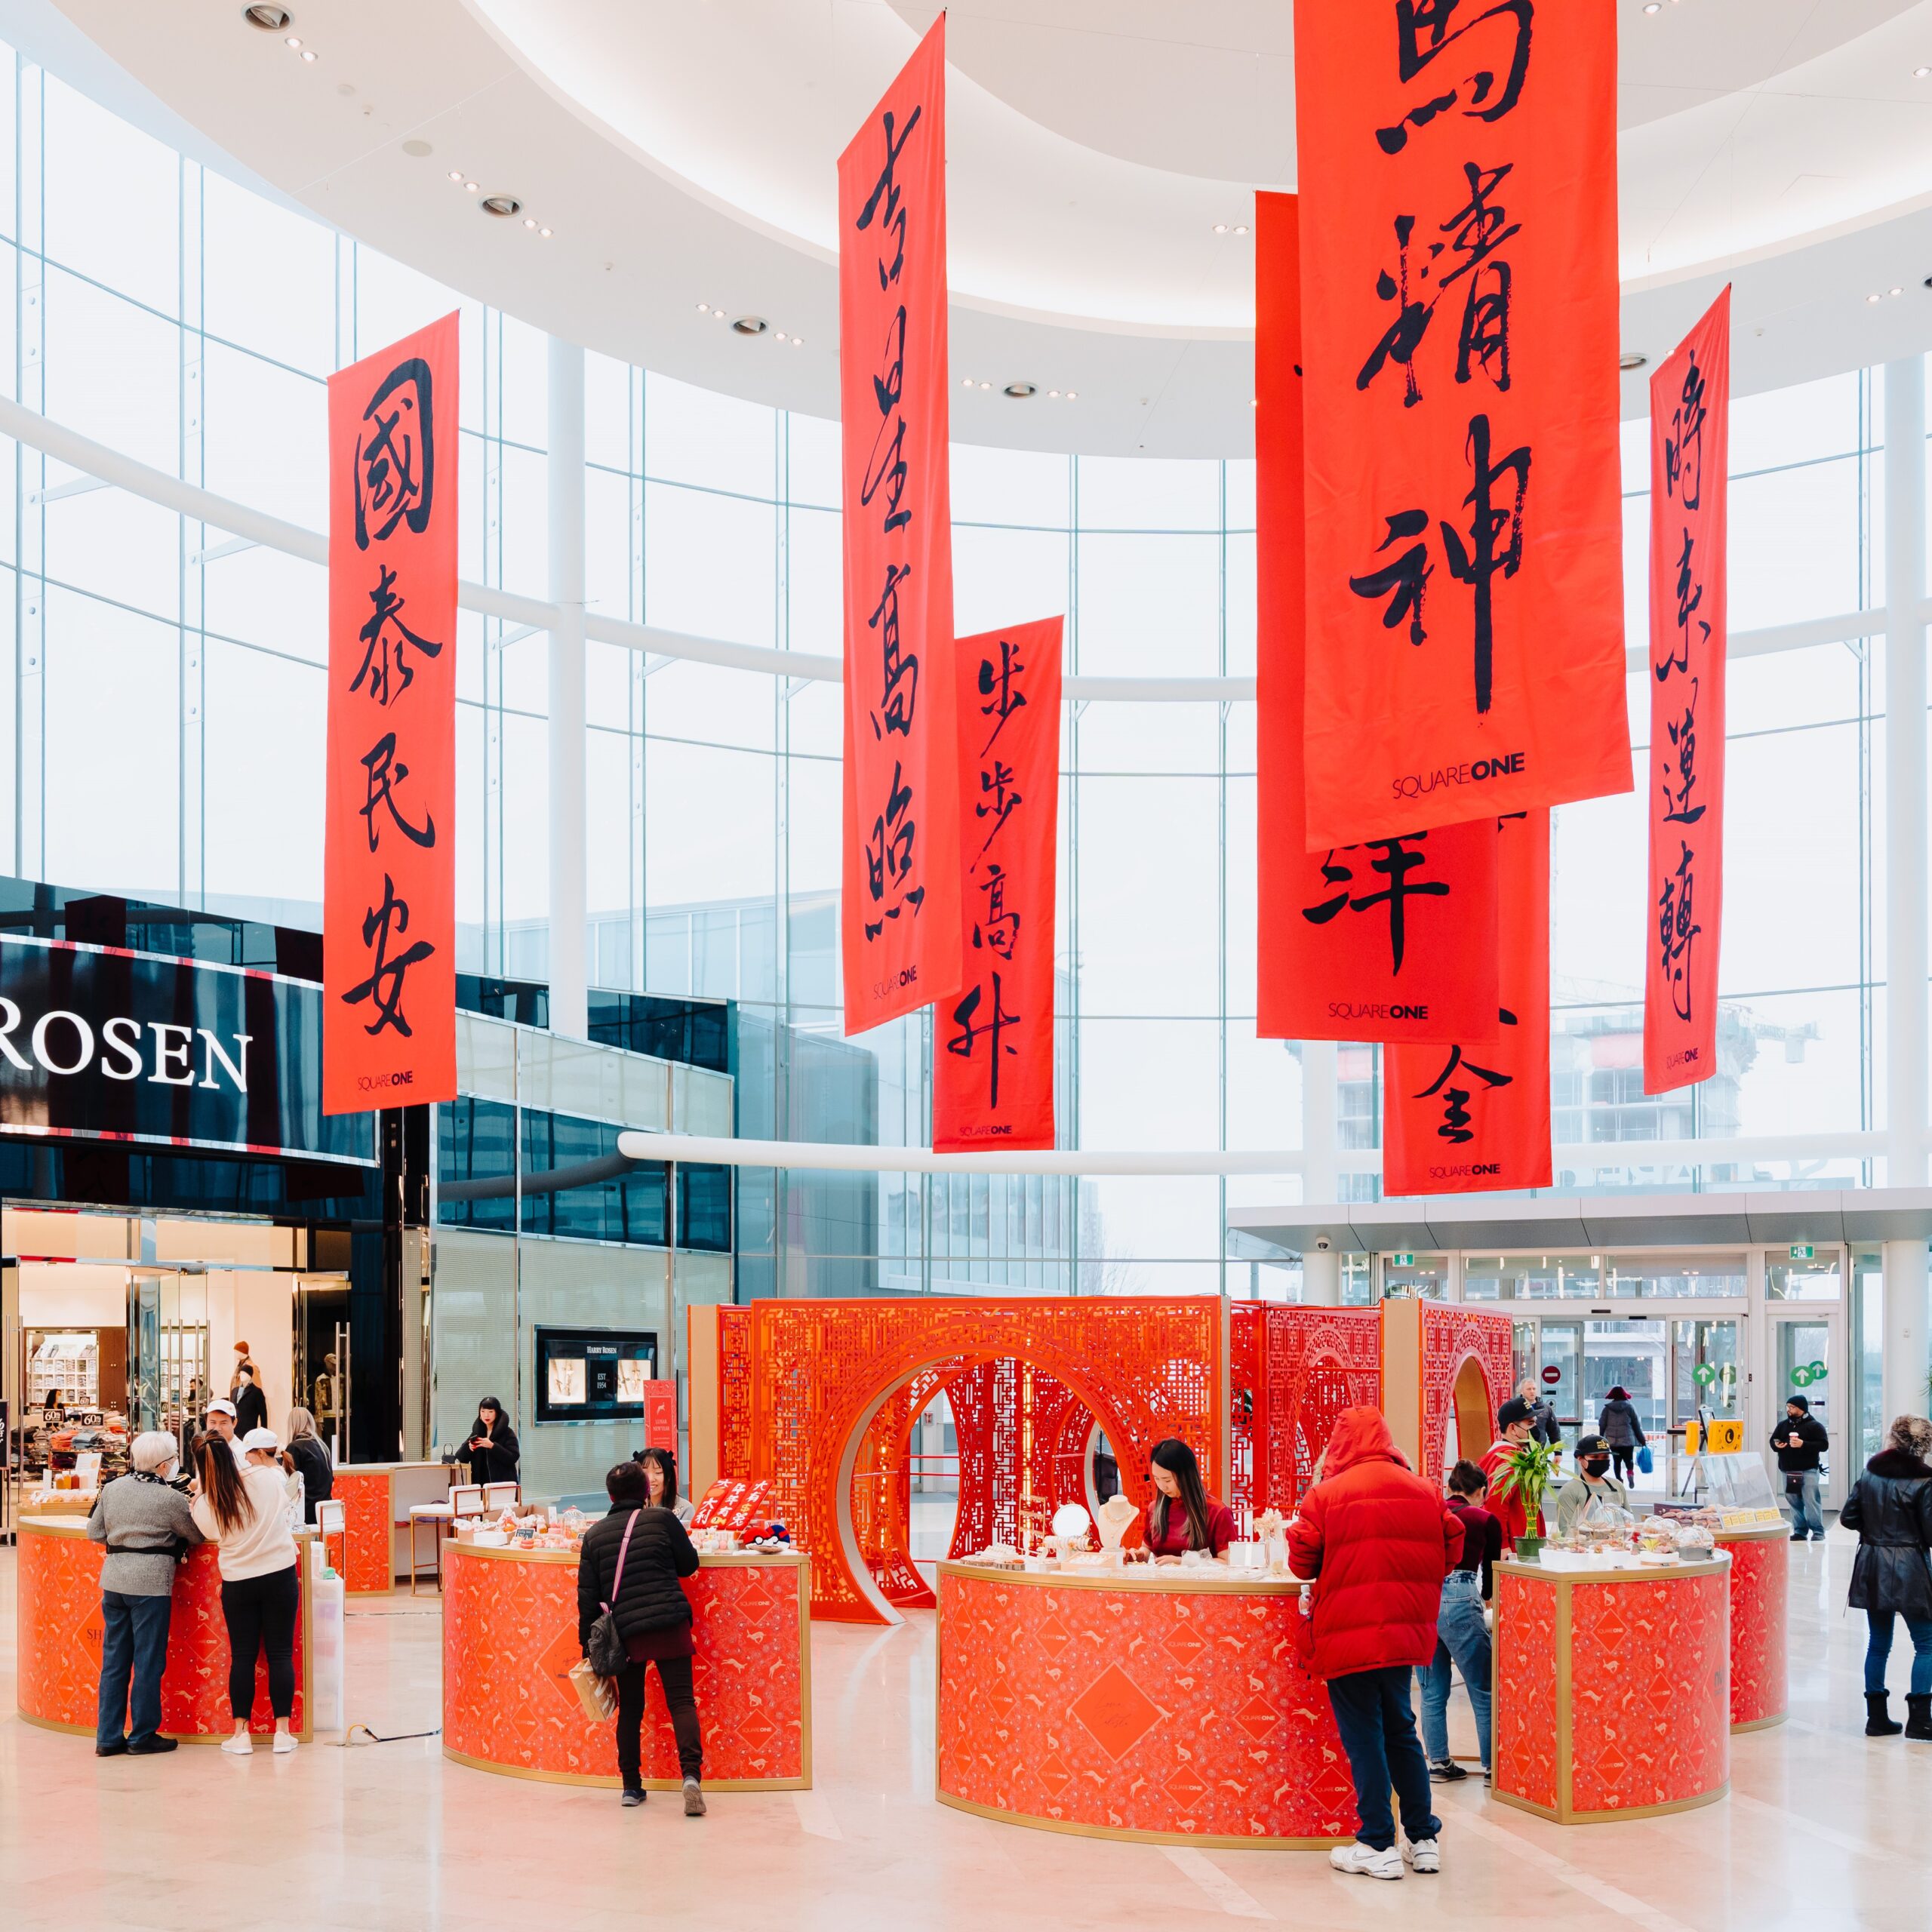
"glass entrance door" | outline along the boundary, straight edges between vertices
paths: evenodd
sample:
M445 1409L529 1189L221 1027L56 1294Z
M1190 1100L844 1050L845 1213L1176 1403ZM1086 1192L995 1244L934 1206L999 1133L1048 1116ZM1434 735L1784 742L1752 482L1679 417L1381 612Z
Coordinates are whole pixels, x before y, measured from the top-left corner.
M1840 1440L1844 1404L1837 1401L1833 1371L1838 1363L1837 1312L1820 1310L1807 1315L1774 1315L1770 1420L1773 1426L1784 1417L1790 1398L1800 1395L1807 1400L1811 1416L1825 1428L1831 1444L1825 1455L1826 1478L1821 1487L1823 1502L1835 1508L1842 1499L1850 1473L1856 1473L1862 1463L1854 1439Z

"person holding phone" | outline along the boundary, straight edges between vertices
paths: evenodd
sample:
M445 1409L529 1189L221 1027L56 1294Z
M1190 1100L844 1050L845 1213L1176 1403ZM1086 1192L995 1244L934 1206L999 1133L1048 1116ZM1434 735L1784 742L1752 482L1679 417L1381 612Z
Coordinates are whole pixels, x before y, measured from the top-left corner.
M478 1415L463 1451L470 1466L472 1481L479 1484L518 1481L521 1454L516 1435L508 1423L501 1402L494 1396L485 1396L479 1404Z

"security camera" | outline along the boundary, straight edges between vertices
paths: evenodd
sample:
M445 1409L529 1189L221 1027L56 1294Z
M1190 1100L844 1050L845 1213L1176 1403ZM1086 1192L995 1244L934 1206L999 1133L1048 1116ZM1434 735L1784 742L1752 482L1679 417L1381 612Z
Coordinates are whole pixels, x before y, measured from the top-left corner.
M1316 1238L1314 1244L1316 1250L1320 1252L1327 1252L1331 1250L1332 1244L1331 1239L1326 1235L1318 1235Z

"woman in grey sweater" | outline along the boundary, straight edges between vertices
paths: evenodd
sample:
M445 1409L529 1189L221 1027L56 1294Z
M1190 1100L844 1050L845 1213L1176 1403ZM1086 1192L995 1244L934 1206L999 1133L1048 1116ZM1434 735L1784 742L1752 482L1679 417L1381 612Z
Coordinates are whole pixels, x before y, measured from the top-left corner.
M131 1445L131 1474L104 1484L86 1524L88 1536L107 1546L102 1572L103 1628L96 1751L98 1756L158 1754L177 1749L177 1740L159 1735L161 1681L165 1667L175 1566L181 1553L203 1538L193 1521L188 1499L169 1484L178 1458L175 1438L165 1432L144 1432Z

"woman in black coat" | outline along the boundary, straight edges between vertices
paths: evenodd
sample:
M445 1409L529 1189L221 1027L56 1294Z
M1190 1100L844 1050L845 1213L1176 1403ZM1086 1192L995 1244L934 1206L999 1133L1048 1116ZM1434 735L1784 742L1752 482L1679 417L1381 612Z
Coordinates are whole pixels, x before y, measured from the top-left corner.
M617 1674L617 1749L626 1806L643 1804L641 1730L645 1706L645 1666L654 1663L675 1734L686 1816L703 1816L701 1733L693 1687L691 1610L679 1579L696 1574L700 1561L688 1534L671 1509L648 1506L646 1472L637 1462L625 1462L611 1469L606 1477L611 1508L584 1536L579 1561L578 1635L587 1656L590 1631L604 1607L610 1606L629 1661Z
M518 1481L521 1453L517 1438L508 1423L501 1404L494 1396L485 1396L479 1404L478 1413L463 1453L470 1466L472 1482L479 1484Z
M1896 1617L1903 1617L1914 1647L1906 1734L1914 1739L1932 1741L1932 1420L1907 1415L1893 1422L1886 1447L1871 1459L1847 1495L1839 1517L1842 1526L1858 1531L1860 1542L1852 1571L1849 1604L1867 1613L1869 1633L1866 1663L1866 1736L1897 1735L1902 1727L1889 1718L1885 1678Z

